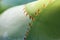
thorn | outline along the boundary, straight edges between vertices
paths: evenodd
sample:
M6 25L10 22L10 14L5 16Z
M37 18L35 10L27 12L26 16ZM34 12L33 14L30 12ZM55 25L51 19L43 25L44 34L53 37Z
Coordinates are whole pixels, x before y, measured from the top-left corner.
M26 40L25 36L24 39L25 40Z
M28 32L30 29L31 28L27 28Z
M39 13L35 12L35 16L39 15L37 14Z
M30 30L27 30L26 34L27 33L28 34Z
M40 12L39 8L38 11L37 9L38 13Z
M25 11L26 13L25 7L23 9L25 14Z
M28 38L27 37L29 32L26 32L24 39Z
M37 16L39 14L40 10L39 9L35 12L35 16Z
M26 32L25 36L27 37L29 32Z
M27 16L29 14L24 10L25 15Z
M46 6L47 5L43 4L43 8L46 8Z
M37 16L37 14L39 13L35 12L35 16Z
M32 16L29 16L30 19L32 19Z
M36 19L32 17L32 21L34 21Z
M24 9L24 14L26 12Z
M28 30L25 35L24 38L24 40L26 40L27 36L28 36L29 30Z
M29 24L30 28L32 25L30 22Z
M27 11L26 13L25 11L26 17L28 15Z
M32 19L32 21L36 20L31 16L28 17L31 19Z
M27 11L25 10L25 6L23 9L26 16L28 15Z

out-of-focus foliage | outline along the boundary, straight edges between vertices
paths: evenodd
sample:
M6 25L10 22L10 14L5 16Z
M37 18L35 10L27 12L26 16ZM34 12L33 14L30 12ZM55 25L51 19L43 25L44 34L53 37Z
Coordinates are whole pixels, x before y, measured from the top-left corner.
M8 8L15 6L24 4L35 1L36 0L0 0L0 14Z

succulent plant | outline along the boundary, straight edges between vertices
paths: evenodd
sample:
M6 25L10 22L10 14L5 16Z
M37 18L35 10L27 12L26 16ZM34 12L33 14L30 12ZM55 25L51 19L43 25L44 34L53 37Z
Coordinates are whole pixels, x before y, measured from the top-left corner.
M0 40L60 40L59 37L60 39L60 31L59 33L60 27L60 13L59 15L60 11L60 2L59 4L60 1L58 0L53 1L55 0L39 0L31 3L29 3L25 5L21 5L10 8L5 11L1 14L0 15Z
M29 25L28 25L30 21L30 18L29 20L28 16L25 15L23 10L24 6L24 5L20 6L17 6L9 9L3 12L0 17L0 40L23 40L24 39L24 35ZM11 11L12 11L12 12L11 13Z
M28 34L28 36L24 39L29 40L60 40L60 1L58 0L53 1L55 0L41 0L41 1L34 4L30 4L26 5L26 9L28 13L28 15L29 13L31 17L35 19L35 20L31 22L31 28L29 29L31 29ZM47 3L48 3L48 4L47 5ZM29 6L29 7L28 8L28 6Z

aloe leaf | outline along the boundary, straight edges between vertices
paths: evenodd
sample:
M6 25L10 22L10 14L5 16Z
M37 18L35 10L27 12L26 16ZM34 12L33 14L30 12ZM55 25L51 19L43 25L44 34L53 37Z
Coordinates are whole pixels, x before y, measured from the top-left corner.
M31 30L29 32L28 36L26 37L26 40L60 40L60 1L59 0L57 0L51 3L52 2L48 3L47 7L41 7L41 5L40 6L37 4L38 6L35 6L35 4L31 4L31 5L29 5L29 8L28 5L28 4L26 9L30 15L31 16L36 19L34 21L32 21L32 23L31 23L32 26L31 26ZM37 16L35 15L36 10L39 9L40 10L40 12L37 11L39 13ZM45 2L46 4L47 2L44 1L42 4ZM31 10L32 12L30 12ZM31 6L32 5L32 7ZM41 9L41 8L43 8ZM39 8L38 8L39 7ZM40 7L41 7L41 8ZM36 9L35 9L36 8ZM41 11L42 10L42 11Z
M24 9L25 6L24 5L20 5L20 6L13 7L3 12L4 13L0 15L0 40L24 40L24 37L26 32L29 27L29 22L32 20L28 17L30 16L26 16L23 9Z

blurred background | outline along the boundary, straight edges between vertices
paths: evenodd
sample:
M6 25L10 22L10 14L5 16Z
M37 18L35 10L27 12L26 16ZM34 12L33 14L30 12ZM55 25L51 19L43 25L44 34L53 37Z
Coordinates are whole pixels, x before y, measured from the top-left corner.
M20 5L29 3L30 2L37 1L35 0L0 0L0 14L7 9L11 7Z

